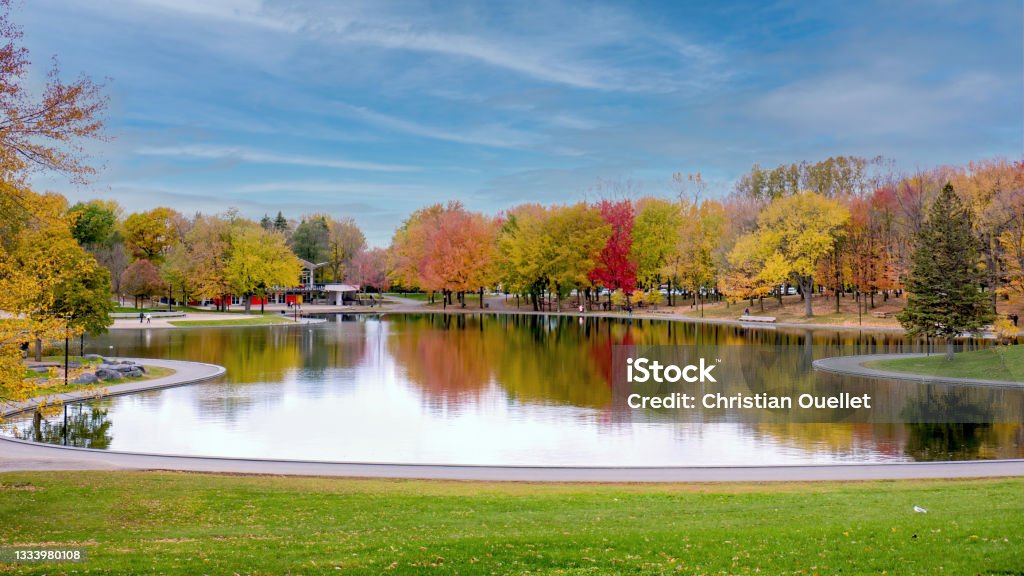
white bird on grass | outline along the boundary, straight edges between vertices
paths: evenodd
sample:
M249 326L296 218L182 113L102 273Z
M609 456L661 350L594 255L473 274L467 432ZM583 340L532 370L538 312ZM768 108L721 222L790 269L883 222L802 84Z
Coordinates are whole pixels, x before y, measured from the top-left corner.
M929 512L925 509L919 506L915 505L913 508L914 512L921 513L926 513Z

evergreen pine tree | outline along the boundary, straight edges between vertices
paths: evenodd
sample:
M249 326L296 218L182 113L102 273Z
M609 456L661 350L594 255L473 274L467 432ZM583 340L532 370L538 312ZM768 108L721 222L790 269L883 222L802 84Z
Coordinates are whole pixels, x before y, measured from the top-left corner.
M274 223L266 213L262 219L261 218L260 224L263 229L269 231L273 230Z
M283 233L287 232L289 227L287 219L283 215L280 210L274 220L274 230Z
M986 297L980 289L983 279L983 272L979 267L977 240L972 233L971 218L967 208L956 194L951 184L947 183L931 208L919 235L912 261L912 268L906 282L908 294L907 306L897 317L910 335L947 339L947 359L953 359L953 338L964 332L975 332L993 319Z

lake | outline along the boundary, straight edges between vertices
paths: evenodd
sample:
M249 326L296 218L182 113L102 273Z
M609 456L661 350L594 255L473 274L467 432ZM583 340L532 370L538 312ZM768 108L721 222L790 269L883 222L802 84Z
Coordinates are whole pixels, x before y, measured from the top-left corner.
M61 413L34 427L30 416L13 417L6 423L5 433L39 441L131 452L331 461L503 465L694 466L1024 458L1024 390L970 387L844 377L813 371L810 360L830 355L919 350L919 346L894 333L743 327L679 322L545 316L398 314L379 316L329 315L325 324L271 327L123 330L87 340L86 352L128 357L150 357L208 362L225 366L228 374L217 381L74 404ZM612 378L612 352L621 346L696 347L732 363L744 380L744 391L839 391L873 395L878 406L872 417L840 421L723 409L687 412L630 409ZM941 421L945 410L976 415L962 422ZM919 415L932 410L930 422Z

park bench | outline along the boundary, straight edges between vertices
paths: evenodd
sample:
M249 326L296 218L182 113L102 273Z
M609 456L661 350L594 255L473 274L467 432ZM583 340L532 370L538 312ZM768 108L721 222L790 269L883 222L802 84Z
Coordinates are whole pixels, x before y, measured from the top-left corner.
M892 316L892 312L874 311L876 312L872 312L872 316L883 319L888 318Z
M772 323L776 322L776 317L766 316L760 316L744 315L739 317L739 321L744 322L755 322Z

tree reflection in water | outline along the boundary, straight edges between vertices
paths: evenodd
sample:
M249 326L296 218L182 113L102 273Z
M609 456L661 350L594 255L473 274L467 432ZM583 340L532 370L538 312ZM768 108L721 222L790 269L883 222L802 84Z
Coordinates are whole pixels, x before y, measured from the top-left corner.
M94 352L203 361L224 365L229 370L225 379L188 398L200 415L215 415L229 424L246 420L255 403L275 410L294 393L310 398L337 397L337 392L395 385L412 396L425 413L467 412L487 400L511 406L553 408L570 407L609 428L637 425L700 426L699 422L727 423L749 434L808 453L828 453L849 457L864 454L877 460L1024 457L1022 390L944 387L927 384L849 378L814 372L811 360L830 355L917 351L920 345L895 334L746 328L726 325L545 315L423 314L330 317L326 325L118 332L91 341ZM716 390L724 394L819 395L870 393L876 400L875 420L824 423L805 412L748 414L722 409L690 413L624 410L622 399L612 385L612 350L619 346L698 346L702 357L724 359L737 376L721 380ZM110 424L101 403L91 403L95 409L69 414L68 434L74 444L102 448L110 444ZM18 420L19 434L61 444L62 417L55 417L36 425ZM155 391L149 401L160 402L160 393Z
M112 423L107 417L107 407L103 401L94 401L88 404L80 403L65 405L58 415L48 418L41 417L38 413L17 422L11 434L18 438L39 442L87 448L104 449L108 448L112 440L110 433Z

